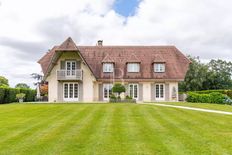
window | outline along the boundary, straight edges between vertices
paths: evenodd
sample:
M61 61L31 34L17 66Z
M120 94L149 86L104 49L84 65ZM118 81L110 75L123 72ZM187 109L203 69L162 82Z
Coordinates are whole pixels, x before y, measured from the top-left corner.
M129 84L129 96L133 98L134 99L138 99L138 84Z
M140 70L140 64L138 63L128 63L127 66L127 71L130 72L139 72Z
M109 100L110 96L112 93L112 89L113 85L111 84L103 84L103 96L104 100Z
M165 72L165 64L164 63L160 63L160 64L155 63L154 66L154 72Z
M108 73L113 72L113 63L104 63L103 66L103 72L107 73L108 71Z
M66 61L66 76L75 76L76 70L76 61Z
M63 93L64 97L64 101L77 101L79 96L78 93L79 95L79 88L78 83L64 83L64 91Z
M155 87L155 96L157 100L163 100L164 98L164 84L156 84Z

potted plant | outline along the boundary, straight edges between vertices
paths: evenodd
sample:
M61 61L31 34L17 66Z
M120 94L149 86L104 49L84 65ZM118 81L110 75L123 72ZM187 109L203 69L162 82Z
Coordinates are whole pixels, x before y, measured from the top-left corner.
M20 94L16 94L16 98L18 99L19 103L22 103L23 102L26 95L27 94L22 93L18 93Z

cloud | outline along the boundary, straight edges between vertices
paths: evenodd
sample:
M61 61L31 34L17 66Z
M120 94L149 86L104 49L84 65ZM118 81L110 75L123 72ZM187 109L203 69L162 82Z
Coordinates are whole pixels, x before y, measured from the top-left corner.
M24 0L19 1L15 0L2 0L2 4L0 7L0 19L1 23L0 36L0 57L5 59L0 64L0 75L5 75L9 78L12 85L26 79L27 83L32 83L29 74L33 72L40 72L41 70L36 61L49 49L54 45L61 44L68 36L72 37L78 45L95 45L97 40L103 39L105 45L127 45L176 45L185 54L190 54L194 56L199 56L205 60L216 58L231 60L232 46L232 18L231 20L232 11L230 7L232 2L228 0L187 0L141 0L133 16L125 17L117 13L113 8L114 0L72 0L68 1L62 0L42 0L38 1Z

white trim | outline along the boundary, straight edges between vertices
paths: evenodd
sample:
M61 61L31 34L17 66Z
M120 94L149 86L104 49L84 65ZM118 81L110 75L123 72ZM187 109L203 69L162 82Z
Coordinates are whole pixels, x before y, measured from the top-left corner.
M112 63L103 63L103 73L113 73L114 69L114 64Z
M70 60L66 61L65 62L65 67L66 73L66 77L71 77L71 78L76 76L77 65L76 61ZM76 64L75 65L75 69L73 71L72 67L72 63ZM67 63L70 63L70 70L68 70L67 65L68 67ZM69 76L68 74L69 72Z
M158 101L165 101L165 83L155 83L154 88L155 86L154 90L155 88L155 92L154 94L155 96L155 100ZM156 95L156 85L159 85L159 95L160 97L160 85L163 85L163 98L159 97L157 98Z
M139 98L139 94L140 96L139 91L139 84L137 83L129 83L128 86L128 92L129 96L133 98L134 99L138 100ZM137 85L137 98L134 98L134 86ZM130 85L133 85L133 89L132 96L130 96Z
M164 73L165 71L165 63L154 63L153 66L154 64L153 69L154 67L154 72L157 73ZM163 69L163 70L162 71L162 69Z
M103 90L103 100L105 101L109 101L110 97L109 88L111 84L111 90L113 86L113 84L111 83L104 83L102 88L103 88L102 92ZM107 92L107 96L109 97L105 98L104 90L104 86L106 86L108 90Z
M63 85L63 93L62 91L63 95L63 101L70 102L71 102L79 101L80 90L79 83L77 82L64 82ZM71 98L69 97L70 87L69 89L70 84L73 84L73 94L73 98ZM79 85L78 86L78 95L77 93L78 97L76 98L74 98L75 93L74 92L75 92L74 87L75 84ZM65 89L64 91L65 87L65 84L68 84L68 98L65 98Z
M128 73L139 73L140 72L140 63L127 63L127 71ZM136 69L138 69L137 71ZM132 67L130 68L130 67ZM137 67L138 67L138 68Z

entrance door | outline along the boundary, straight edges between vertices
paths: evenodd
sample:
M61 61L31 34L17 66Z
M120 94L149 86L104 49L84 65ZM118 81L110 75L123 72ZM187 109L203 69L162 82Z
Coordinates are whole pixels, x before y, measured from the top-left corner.
M66 61L66 76L71 77L75 76L76 74L76 61Z
M78 101L79 95L79 87L78 83L64 83L64 89L63 93L64 101Z
M155 84L155 96L156 100L162 100L160 101L165 100L164 88L164 84Z
M130 97L132 97L134 99L138 100L138 84L129 84L129 93Z

